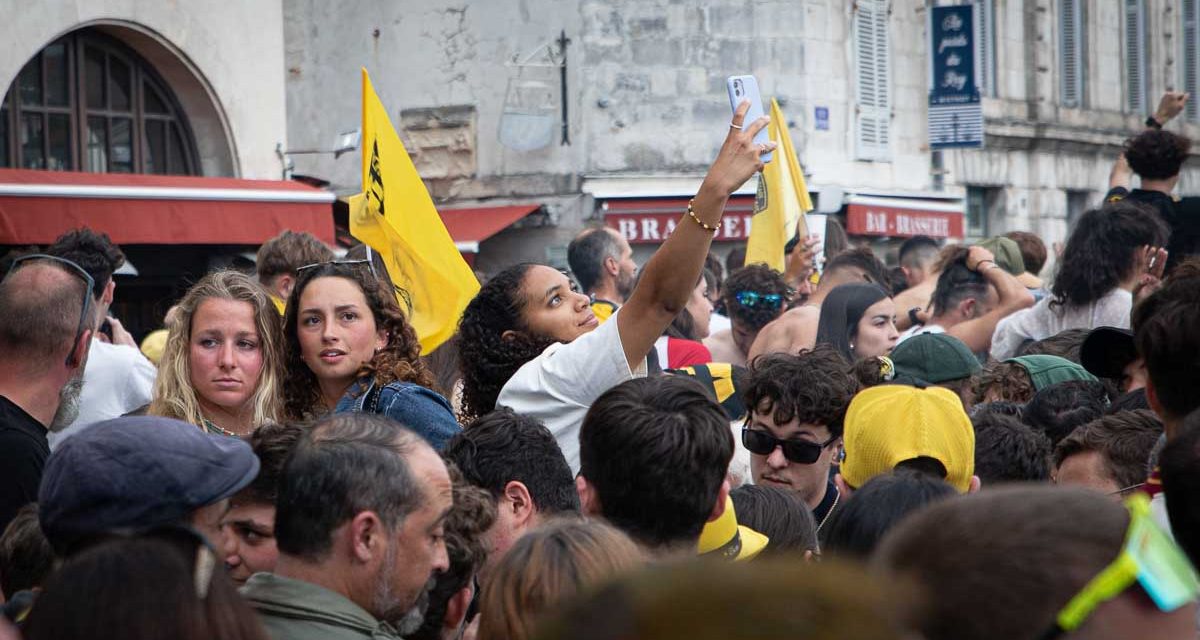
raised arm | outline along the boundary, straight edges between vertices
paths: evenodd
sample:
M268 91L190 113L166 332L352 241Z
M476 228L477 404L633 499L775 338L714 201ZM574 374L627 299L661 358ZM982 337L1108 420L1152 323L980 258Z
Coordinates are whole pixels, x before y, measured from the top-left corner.
M764 166L760 156L774 149L776 143L755 144L752 137L768 123L767 116L744 125L745 114L750 102L743 102L734 114L728 135L692 203L670 236L645 265L637 287L617 315L618 328L627 361L632 369L643 359L666 328L685 305L699 278L716 229L720 223L728 197Z
M971 247L967 260L967 267L983 276L997 290L998 298L996 306L989 312L977 318L957 324L947 330L948 334L962 341L975 353L986 352L990 349L991 341L997 325L1003 318L1017 311L1032 306L1035 302L1034 296L1014 277L996 265L990 252L980 247Z

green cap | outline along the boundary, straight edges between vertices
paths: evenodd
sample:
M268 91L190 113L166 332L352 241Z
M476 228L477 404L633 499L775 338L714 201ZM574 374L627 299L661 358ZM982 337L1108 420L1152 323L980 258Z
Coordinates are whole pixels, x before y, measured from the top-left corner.
M981 372L981 366L977 358L963 342L949 335L942 333L928 333L916 335L906 339L895 347L890 356L896 368L896 382L921 381L934 384L966 378Z
M989 250L994 256L996 265L1000 267L1010 274L1016 276L1023 273L1027 270L1018 244L1010 238L998 236L976 244L977 246Z
M1006 360L1006 362L1015 362L1027 370L1036 391L1039 391L1051 385L1074 380L1094 381L1098 379L1080 365L1061 357L1048 355L1027 355Z

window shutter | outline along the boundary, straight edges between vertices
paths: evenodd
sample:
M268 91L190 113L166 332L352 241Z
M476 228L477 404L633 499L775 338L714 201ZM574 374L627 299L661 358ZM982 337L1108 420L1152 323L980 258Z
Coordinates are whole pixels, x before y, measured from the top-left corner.
M856 79L857 88L856 141L856 158L863 160L890 160L890 60L888 32L888 3L884 0L858 0L854 20Z
M1198 45L1200 45L1200 16L1198 12L1199 7L1197 0L1182 0L1181 4L1182 30L1183 34L1182 43L1182 52L1183 90L1192 94L1185 108L1186 117L1190 121L1195 122L1200 120L1200 105L1196 100L1200 86L1200 62L1198 58Z
M1082 64L1083 58L1082 33L1083 29L1080 0L1060 0L1059 24L1060 78L1061 102L1062 106L1078 108L1082 106L1083 84Z
M1126 105L1128 111L1140 114L1146 110L1144 14L1144 0L1125 0L1125 22L1124 26Z

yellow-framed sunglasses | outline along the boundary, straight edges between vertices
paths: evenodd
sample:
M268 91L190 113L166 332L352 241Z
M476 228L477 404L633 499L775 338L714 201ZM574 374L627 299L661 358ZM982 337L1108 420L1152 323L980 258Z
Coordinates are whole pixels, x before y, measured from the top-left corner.
M1130 523L1121 551L1115 560L1087 583L1056 616L1055 624L1041 636L1041 640L1049 640L1078 629L1101 604L1116 597L1135 584L1139 584L1162 612L1169 612L1197 599L1200 594L1200 584L1189 561L1172 539L1155 524L1150 514L1150 501L1145 494L1137 494L1126 499L1124 503L1130 514Z

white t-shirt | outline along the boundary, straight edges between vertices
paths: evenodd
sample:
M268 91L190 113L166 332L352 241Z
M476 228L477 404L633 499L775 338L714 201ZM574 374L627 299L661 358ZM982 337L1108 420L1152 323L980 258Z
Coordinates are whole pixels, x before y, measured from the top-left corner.
M1056 335L1065 330L1078 328L1089 329L1102 326L1112 326L1126 329L1130 327L1130 315L1133 304L1132 294L1128 291L1116 287L1102 297L1083 307L1060 305L1052 305L1053 297L1047 296L1030 308L1019 311L1002 319L998 324L992 339L991 356L997 360L1003 360L1014 356L1023 343L1028 340L1037 341Z
M535 418L542 422L555 437L573 473L578 474L580 467L579 434L584 417L593 402L606 391L625 381L646 375L646 366L644 358L633 371L626 360L618 329L617 310L610 319L591 332L569 343L557 343L549 346L538 356L521 367L503 387L498 397L497 405L509 407L517 413Z
M709 330L709 335L712 335L722 331L731 329L731 321L727 316L714 312L710 315Z
M157 369L138 349L125 345L115 345L94 339L90 345L88 358L84 372L78 417L62 432L49 434L50 448L54 448L65 439L94 423L118 417L145 406L151 400Z
M927 325L915 325L899 335L897 345L914 336L926 334L943 334L947 332L941 325L933 324Z

